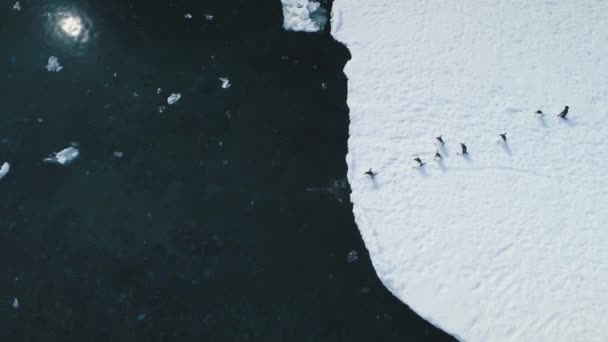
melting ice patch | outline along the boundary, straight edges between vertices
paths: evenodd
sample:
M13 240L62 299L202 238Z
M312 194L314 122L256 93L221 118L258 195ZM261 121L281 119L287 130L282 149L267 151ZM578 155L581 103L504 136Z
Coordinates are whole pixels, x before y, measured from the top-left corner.
M170 105L172 105L179 101L181 97L181 94L179 93L172 93L167 99L167 103Z
M350 120L347 162L354 216L378 276L388 289L424 318L464 341L606 341L608 334L608 209L608 160L604 157L608 144L604 134L608 129L608 72L607 3L603 1L480 1L476 0L436 1L336 0L333 5L332 34L348 47L353 57L346 66ZM570 109L566 120L557 117L567 104ZM370 167L379 173L374 179L363 175ZM468 147L468 159L459 154L462 142ZM500 133L508 132L508 141L497 144ZM427 164L419 169L414 157L418 156ZM446 145L437 144L436 137L442 134ZM437 150L444 156L442 160L432 160ZM533 114L540 109L546 116Z
M10 164L7 162L5 162L0 168L0 180L4 178L8 173L10 170Z
M49 157L44 159L44 162L64 165L68 165L68 164L79 156L79 151L77 147L71 146Z
M282 0L284 20L283 26L286 30L310 32L315 32L323 30L327 22L327 10L321 6L320 2L305 0Z
M228 78L224 78L220 77L219 79L222 83L222 85L221 85L223 89L226 89L230 87L231 85L231 84Z
M64 68L63 67L59 62L58 58L54 56L50 56L46 67L47 71L52 72L58 72L62 70Z

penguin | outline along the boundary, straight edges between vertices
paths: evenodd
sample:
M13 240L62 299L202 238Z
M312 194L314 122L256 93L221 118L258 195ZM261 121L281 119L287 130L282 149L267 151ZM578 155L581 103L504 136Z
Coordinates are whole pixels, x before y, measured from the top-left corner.
M569 106L565 106L564 110L558 115L558 118L561 118L567 120L566 116L567 116L569 110Z
M421 167L425 165L427 163L423 162L422 161L419 157L415 157L417 158L414 158L414 162L415 161L420 165L417 167Z
M434 160L439 161L441 161L443 158L441 154L437 151L434 157Z
M436 138L436 139L440 144L441 145L443 146L445 143L446 142L442 139L442 135L441 135L437 137Z
M366 175L370 176L371 179L375 179L374 178L378 173L372 171L371 167L367 172L363 173Z
M467 148L467 147L464 143L460 143L462 149L462 153L460 154L464 155L468 155Z
M545 116L545 115L541 110L537 110L535 113L536 115Z
M503 141L504 142L506 143L507 141L507 136L506 138L507 133L505 132L506 133L499 134L499 135Z

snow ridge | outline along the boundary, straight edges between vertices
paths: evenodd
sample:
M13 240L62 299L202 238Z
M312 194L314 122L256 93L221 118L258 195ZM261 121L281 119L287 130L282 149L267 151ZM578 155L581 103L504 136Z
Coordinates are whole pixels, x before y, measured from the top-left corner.
M377 273L385 286L420 315L460 339L470 341L603 341L608 335L608 229L608 175L608 161L603 157L608 145L602 133L608 128L608 64L605 59L608 52L608 3L601 1L534 2L519 0L504 2L470 0L409 2L381 0L358 2L335 0L332 16L332 34L349 48L353 57L346 67L351 115L348 162L354 215ZM467 143L469 158L456 154L461 151L459 143ZM569 104L568 121L555 117ZM371 166L378 174L373 180L363 175ZM442 148L434 138L442 134L447 143ZM444 157L440 163L432 160L438 150ZM416 155L428 164L417 169ZM507 132L508 142L500 142L499 133ZM547 116L534 115L541 109Z

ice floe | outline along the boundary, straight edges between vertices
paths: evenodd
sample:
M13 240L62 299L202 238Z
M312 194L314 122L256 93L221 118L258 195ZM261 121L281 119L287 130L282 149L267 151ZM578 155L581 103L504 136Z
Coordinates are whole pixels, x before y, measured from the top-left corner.
M58 72L62 70L64 68L63 67L59 62L58 58L54 56L50 56L48 60L48 62L46 66L47 71L52 72Z
M179 93L172 93L167 99L167 103L170 105L172 105L176 103L180 100L181 96L181 94Z
M44 162L64 165L68 165L70 163L79 156L79 148L71 146L65 149L64 149L59 152L55 153L49 157L44 159Z
M0 180L4 178L8 173L10 170L10 165L8 162L4 162L0 168Z
M284 19L283 24L284 29L294 31L315 32L323 30L327 22L327 10L321 6L320 2L305 0L281 0L283 8L283 15Z

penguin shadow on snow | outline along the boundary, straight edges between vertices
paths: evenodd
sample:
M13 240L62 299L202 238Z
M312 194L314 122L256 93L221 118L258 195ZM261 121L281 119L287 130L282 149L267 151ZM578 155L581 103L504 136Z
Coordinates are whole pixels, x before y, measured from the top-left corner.
M545 118L544 115L537 115L537 119L541 127L545 128L547 127L547 123Z
M507 155L512 156L512 151L510 146L508 142L502 142L500 145L503 150Z
M439 159L435 161L437 162L438 167L444 174L447 170L447 168L443 160L444 159Z
M426 169L426 164L423 165L416 168L420 174L420 175L424 177L428 177L428 173Z
M451 157L450 156L449 150L445 147L445 144L441 144L443 145L439 145L438 150L442 155L443 157L447 158Z

